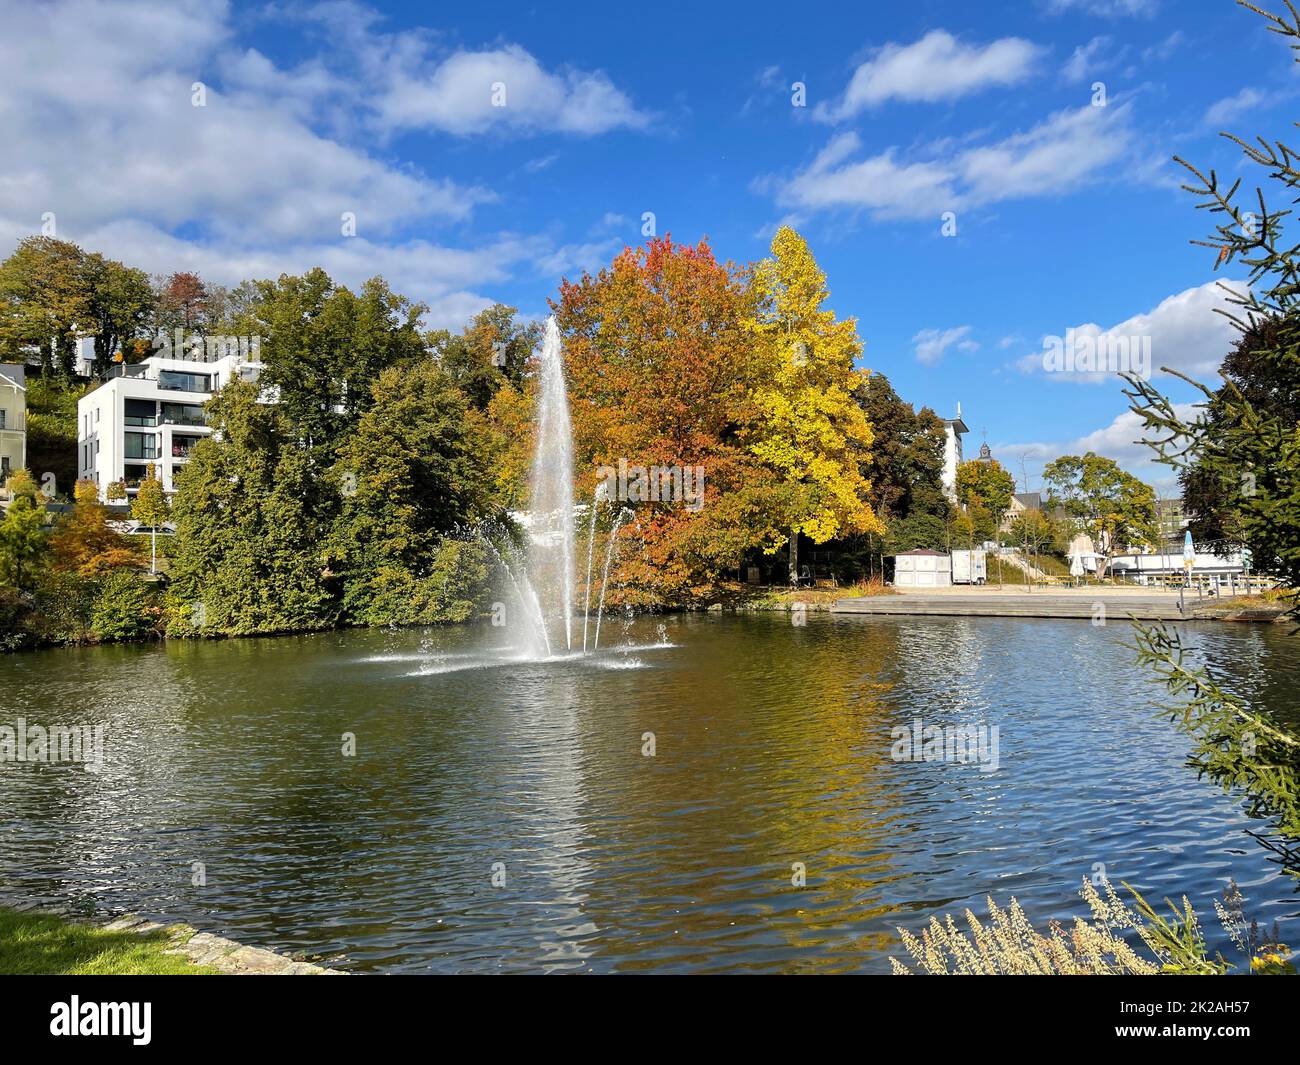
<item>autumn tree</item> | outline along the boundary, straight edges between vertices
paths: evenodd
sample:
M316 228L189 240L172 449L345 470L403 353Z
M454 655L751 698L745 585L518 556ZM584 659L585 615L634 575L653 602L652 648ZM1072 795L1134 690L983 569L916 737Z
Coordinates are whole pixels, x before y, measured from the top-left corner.
M870 487L862 472L873 437L864 413L854 397L866 377L853 366L862 349L854 319L839 320L825 305L829 296L825 277L802 236L788 226L780 227L771 244L772 257L757 263L752 280L758 303L752 326L764 371L753 394L753 419L743 435L751 452L772 470L793 504L789 513L789 569L791 584L798 581L798 539L801 534L818 543L849 534L884 531L868 500Z
M1104 577L1114 555L1131 546L1155 546L1160 542L1154 490L1122 469L1112 460L1089 452L1082 456L1064 456L1047 465L1043 475L1048 491L1048 507L1061 507L1077 529L1090 537L1096 550L1104 559L1097 576Z
M107 508L100 502L95 482L82 479L75 483L73 508L61 518L50 539L51 563L55 569L71 571L83 577L97 577L117 568L138 568L141 563L134 545L109 525Z
M634 516L623 535L636 546L623 554L615 582L620 598L646 604L695 602L711 594L752 545L774 550L786 539L794 493L777 481L741 438L755 419L752 395L762 382L763 366L751 323L755 298L739 268L717 262L707 242L681 246L666 236L620 253L608 268L562 285L555 316L562 331L575 438L579 499L592 499L600 467L616 468L621 458L631 466L702 467L706 477L698 509L681 502L620 501Z

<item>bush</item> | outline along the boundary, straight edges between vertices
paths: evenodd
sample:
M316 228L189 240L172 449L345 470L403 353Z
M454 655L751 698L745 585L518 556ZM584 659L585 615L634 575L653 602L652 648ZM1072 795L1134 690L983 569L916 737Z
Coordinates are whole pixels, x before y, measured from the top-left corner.
M119 642L145 639L157 634L161 613L151 589L133 572L126 570L116 570L109 574L102 582L92 610L91 632L96 639L107 642Z
M88 642L92 637L92 612L100 591L100 582L96 579L84 577L72 571L56 571L43 574L35 592L33 610L28 624L40 642L55 643L75 643Z

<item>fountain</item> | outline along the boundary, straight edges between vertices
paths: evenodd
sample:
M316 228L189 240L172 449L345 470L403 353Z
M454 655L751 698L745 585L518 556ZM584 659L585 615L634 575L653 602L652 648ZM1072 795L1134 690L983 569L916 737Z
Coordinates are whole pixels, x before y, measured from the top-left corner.
M509 607L507 624L515 636L507 660L544 660L598 652L609 574L616 559L620 529L635 515L623 506L613 514L599 582L593 639L589 642L595 572L597 528L602 508L611 503L606 481L597 484L588 512L586 549L587 559L581 649L575 648L573 632L576 540L573 446L560 332L553 316L547 320L539 361L535 448L530 471L529 511L513 515L526 534L526 544L518 544L510 530L479 527L478 532L508 582Z
M531 495L527 525L530 542L527 563L527 577L539 600L541 623L548 629L553 625L563 629L563 638L552 641L548 630L546 642L551 649L561 645L566 652L573 651L573 601L575 570L575 537L572 435L564 373L560 334L554 318L548 318L541 350L537 418L537 435L530 479Z

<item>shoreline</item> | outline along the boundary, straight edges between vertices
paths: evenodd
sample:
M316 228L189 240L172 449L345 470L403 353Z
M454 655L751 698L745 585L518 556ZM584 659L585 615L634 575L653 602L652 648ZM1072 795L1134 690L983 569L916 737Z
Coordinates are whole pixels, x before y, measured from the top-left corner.
M176 964L194 967L193 975L350 975L343 971L292 958L264 948L245 945L229 939L200 931L183 922L161 923L133 913L123 914L108 920L80 916L54 905L0 897L0 914L6 912L29 926L41 926L34 930L48 939L51 932L84 934L94 944L103 943L102 950L121 950L125 941L138 940L132 946L161 956L160 960L175 960Z

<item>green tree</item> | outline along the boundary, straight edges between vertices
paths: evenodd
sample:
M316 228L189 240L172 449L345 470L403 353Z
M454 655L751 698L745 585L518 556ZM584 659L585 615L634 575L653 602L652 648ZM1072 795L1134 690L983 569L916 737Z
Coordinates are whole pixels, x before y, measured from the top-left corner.
M368 280L357 293L336 284L318 267L299 277L283 275L276 281L255 281L256 299L249 303L234 323L236 333L262 337L263 384L277 387L282 414L310 446L322 449L321 462L332 460L332 448L352 429L373 400L372 386L382 371L394 365L412 364L428 355L418 322L428 308L392 292L382 277Z
M82 268L89 297L88 316L82 327L94 331L95 371L97 375L106 371L115 354L128 343L145 334L153 311L154 295L147 273L96 253L85 256Z
M15 250L0 266L0 349L9 361L21 361L28 345L39 349L42 374L48 374L56 369L65 376L71 375L78 329L89 331L92 320L92 299L82 249L75 244L50 237L41 236L24 238Z
M483 422L469 418L464 397L438 365L424 360L413 368L395 367L383 371L373 385L373 402L341 449L333 473L341 498L341 513L332 538L332 563L343 582L343 618L362 624L422 624L463 620L471 614L488 573L484 545L457 537L458 530L489 515L494 486L492 458Z
M337 581L328 568L327 545L338 496L280 406L258 403L256 385L232 381L205 406L215 434L196 445L177 486L171 512L176 531L170 568L171 588L168 631L177 635L198 633L245 634L330 628L337 618Z
M1098 578L1104 578L1114 555L1131 546L1156 547L1160 541L1154 490L1119 467L1113 460L1089 452L1082 456L1064 456L1049 464L1044 471L1044 481L1049 491L1048 506L1062 508L1078 530L1091 538L1095 549L1104 560L1098 571Z
M430 334L429 343L444 371L478 411L486 411L502 386L507 384L521 388L526 378L528 361L541 340L541 325L535 322L526 324L516 321L517 309L500 304L496 304L479 312L459 336L445 330Z
M1010 528L1010 538L1013 544L1020 545L1025 552L1035 554L1051 551L1064 550L1064 532L1050 515L1037 508L1030 508L1017 515Z
M995 460L972 460L962 464L957 470L956 489L958 500L966 510L971 520L971 535L980 542L996 538L1015 491L1014 477Z
M23 469L11 474L5 486L12 498L0 522L0 581L21 590L31 587L37 564L47 550L47 537L45 532L46 514L44 499L31 476Z
M1198 416L1189 418L1151 382L1126 374L1132 409L1142 417L1156 459L1182 472L1204 477L1217 494L1207 507L1192 499L1193 517L1221 519L1224 531L1250 548L1255 569L1278 576L1292 597L1292 617L1300 608L1300 416L1295 409L1300 381L1300 250L1287 232L1287 219L1300 192L1300 155L1294 147L1261 137L1249 140L1226 132L1223 136L1242 150L1243 163L1276 184L1272 209L1261 186L1241 197L1241 176L1225 186L1213 169L1207 173L1179 158L1191 176L1185 188L1216 221L1209 237L1192 242L1213 252L1215 270L1239 262L1248 268L1248 287L1227 292L1234 309L1227 314L1242 335L1221 372L1223 385L1213 390L1177 371L1164 370L1196 388L1206 401ZM1167 707L1170 718L1196 741L1189 764L1225 788L1244 790L1250 813L1270 819L1270 836L1256 835L1294 876L1300 873L1300 736L1293 724L1255 708L1249 701L1222 688L1208 670L1186 664L1178 632L1159 626L1137 627L1139 662L1152 669L1178 702ZM1242 4L1267 20L1269 30L1287 39L1300 62L1300 14L1288 3L1289 19Z
M170 519L170 507L160 478L155 467L151 464L148 470L148 475L141 481L135 498L131 503L131 516L142 525L150 528L151 550L150 573L157 574L157 528Z

